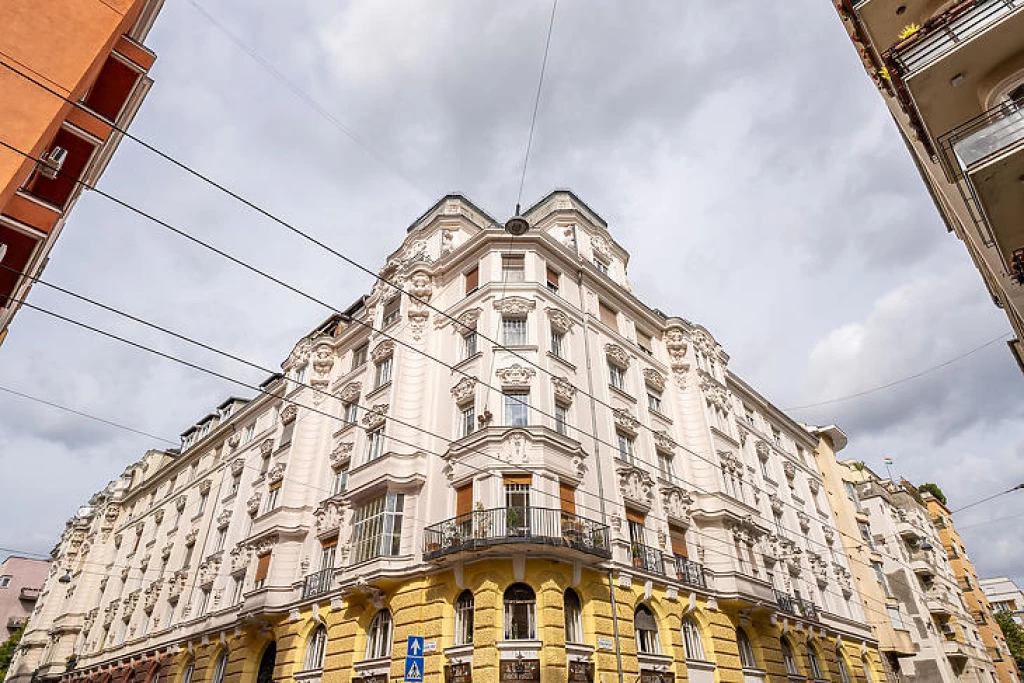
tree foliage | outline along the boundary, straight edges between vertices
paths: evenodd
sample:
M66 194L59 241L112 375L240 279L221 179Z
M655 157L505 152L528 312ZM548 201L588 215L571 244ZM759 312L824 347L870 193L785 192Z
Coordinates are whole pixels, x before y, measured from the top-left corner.
M917 487L918 491L922 493L929 493L941 502L944 506L947 505L947 500L940 487L934 483L926 483Z
M25 627L20 627L11 633L10 637L2 644L0 644L0 681L6 677L7 672L23 633Z
M1004 611L997 611L994 616L1002 631L1007 645L1013 658L1017 663L1019 667L1024 666L1024 630L1014 621L1010 612Z

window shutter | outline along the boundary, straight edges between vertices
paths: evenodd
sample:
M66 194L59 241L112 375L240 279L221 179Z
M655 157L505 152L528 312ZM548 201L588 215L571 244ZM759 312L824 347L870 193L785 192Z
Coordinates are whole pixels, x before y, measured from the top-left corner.
M677 556L687 557L687 545L686 541L685 530L682 528L670 525L669 529L673 554Z
M468 514L472 512L473 483L469 483L456 489L456 516L460 516Z
M507 474L502 478L505 485L513 484L532 485L532 475L528 474L521 474L511 475Z
M266 580L269 572L269 567L271 556L270 552L267 554L258 557L255 577L255 581L258 582Z
M322 541L322 548L326 550L326 549L337 546L338 540L338 536L333 537Z
M273 491L281 488L282 484L282 481L276 481L278 482L271 483L268 488L268 490Z
M465 290L467 294L477 289L479 285L479 274L478 267L474 267L473 269L465 273Z
M634 522L641 525L645 525L645 517L643 514L633 510L629 508L626 508L626 517L628 521Z
M556 289L558 288L560 275L558 272L549 266L547 268L547 284L552 287Z
M603 303L599 303L600 318L603 323L614 330L618 331L617 322L617 316L615 311Z
M574 516L576 515L575 492L575 488L568 483L559 481L559 495L561 506L561 511L565 514Z

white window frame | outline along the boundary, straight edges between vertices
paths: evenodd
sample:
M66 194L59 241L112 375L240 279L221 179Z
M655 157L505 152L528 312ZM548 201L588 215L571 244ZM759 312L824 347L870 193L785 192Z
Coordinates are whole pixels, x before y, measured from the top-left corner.
M569 588L563 595L563 607L565 627L565 643L584 643L583 627L582 622L582 602L577 592Z
M615 363L608 361L609 383L612 387L620 391L626 392L626 371Z
M375 375L375 389L379 389L392 381L393 369L393 356L388 356L376 364Z
M524 346L528 345L529 339L528 321L526 317L518 316L503 316L501 321L502 325L502 345L507 347Z
M379 557L390 557L399 555L401 551L402 531L404 512L404 494L391 492L368 502L357 509L353 526L353 565Z
M530 424L530 392L526 390L512 390L503 392L503 412L504 424L507 426L526 426Z
M685 656L688 661L705 661L706 657L699 628L693 618L688 616L683 618L681 627L683 636Z
M455 604L455 630L454 645L468 645L473 643L475 599L472 593L468 590L464 590L459 596Z
M476 425L476 421L475 406L471 403L460 407L459 423L460 423L459 431L460 437L464 438L470 435L475 431Z
M385 438L384 431L384 424L366 432L367 441L366 442L366 462L370 462L379 458L384 454L384 442Z
M367 640L365 652L365 659L370 660L390 658L392 649L392 643L393 623L390 611L386 609L381 609L375 614L367 631Z
M325 658L328 635L326 627L322 623L314 629L308 640L306 650L304 662L304 671L313 671L322 670Z

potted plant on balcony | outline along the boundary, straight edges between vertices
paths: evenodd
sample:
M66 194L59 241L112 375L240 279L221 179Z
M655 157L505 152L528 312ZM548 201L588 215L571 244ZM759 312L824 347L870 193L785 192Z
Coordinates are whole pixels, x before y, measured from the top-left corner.
M594 547L603 548L605 543L604 535L602 531L598 529L594 529L591 534L591 541Z
M484 539L490 537L492 524L491 519L481 502L477 501L475 505L474 520L474 532L477 539Z
M509 507L506 511L506 531L508 536L523 536L522 517L517 508L513 507Z
M633 566L638 568L642 568L644 563L643 548L639 542L633 542L631 546L631 550Z

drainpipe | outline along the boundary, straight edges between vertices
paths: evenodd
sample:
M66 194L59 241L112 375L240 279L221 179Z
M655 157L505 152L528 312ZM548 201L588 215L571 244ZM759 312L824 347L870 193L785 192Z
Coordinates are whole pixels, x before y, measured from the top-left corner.
M582 312L588 387L593 439L594 458L597 476L599 498L602 521L609 530L600 457L600 446L597 435L598 431L597 416L589 341L589 329L588 325L589 315L586 311L583 294L583 269L579 268L577 274L580 308ZM607 572L607 578L612 611L613 631L618 672L618 683L624 683L624 678L617 608L617 603L614 591L613 571L609 568ZM577 257L579 257L578 241L576 239L576 229L574 224L573 234ZM611 540L610 533L606 536L611 549Z

